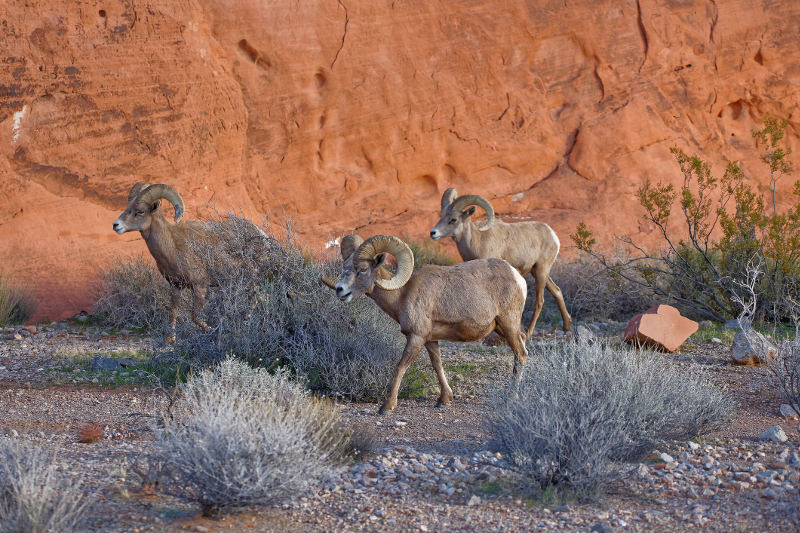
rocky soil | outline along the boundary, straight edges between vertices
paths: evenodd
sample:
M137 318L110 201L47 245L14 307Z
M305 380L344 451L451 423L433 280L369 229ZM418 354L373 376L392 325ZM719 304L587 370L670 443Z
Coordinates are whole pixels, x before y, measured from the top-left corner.
M88 508L87 529L97 531L543 531L795 531L800 525L800 440L795 422L779 417L780 396L768 387L763 369L730 365L727 342L689 342L680 353L670 356L688 369L698 365L712 372L721 386L728 386L740 405L737 417L727 430L688 442L665 442L642 462L621 466L619 479L607 486L605 495L590 503L541 495L533 498L518 489L506 457L494 450L482 420L488 407L485 391L510 373L511 357L504 347L443 345L444 364L471 363L479 370L450 375L456 398L450 409L435 410L433 394L403 399L390 417L377 417L377 405L356 403L340 405L343 419L357 426L371 444L364 460L331 471L316 494L304 496L282 506L237 514L218 521L199 517L194 506L147 487L143 459L150 449L150 417L166 405L166 394L147 384L146 365L154 341L134 335L115 335L78 324L55 323L46 327L2 330L0 354L0 435L38 444L56 452L65 474L82 477ZM96 356L134 359L134 366L112 370L92 370L91 359ZM101 425L105 438L91 445L77 442L77 431L91 421ZM759 435L780 424L788 437L785 442L759 441ZM558 341L556 332L540 336L539 342ZM616 326L592 328L618 335ZM421 363L419 373L430 373L426 363Z

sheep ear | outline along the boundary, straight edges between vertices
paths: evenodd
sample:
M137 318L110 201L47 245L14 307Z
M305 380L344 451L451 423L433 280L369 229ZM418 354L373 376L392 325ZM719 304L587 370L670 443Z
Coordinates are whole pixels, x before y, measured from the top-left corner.
M464 220L465 219L473 215L476 210L476 206L471 206L466 209L462 211L461 216Z
M388 257L388 253L381 253L377 255L376 255L374 259L373 260L374 267L377 268L383 265L386 261Z
M151 212L155 212L160 206L161 202L160 198L159 200L157 200L151 204Z

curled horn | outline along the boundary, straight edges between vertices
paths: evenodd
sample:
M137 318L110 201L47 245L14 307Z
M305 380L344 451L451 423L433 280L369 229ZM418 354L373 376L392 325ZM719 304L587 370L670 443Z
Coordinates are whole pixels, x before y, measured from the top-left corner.
M454 188L448 188L443 194L441 201L441 206L442 214L444 214L444 210L450 205L457 196L457 190Z
M145 182L138 182L132 187L129 193L128 198L128 204L137 196L138 196L141 191L150 186L150 184Z
M395 290L400 288L407 283L413 273L414 263L413 253L407 244L396 237L388 235L376 235L366 240L358 249L356 256L356 260L373 260L378 254L386 252L391 254L396 258L397 264L397 272L391 279L376 279L375 282L379 287L385 290Z
M463 195L452 202L451 206L452 212L460 211L467 206L474 205L478 206L484 209L487 215L487 220L482 224L478 226L478 231L485 231L494 223L494 210L488 200L478 195Z
M142 191L139 197L142 202L151 203L163 197L173 204L175 210L174 221L178 222L183 215L185 210L184 203L179 193L173 188L167 185L161 184L151 185Z
M326 275L322 275L321 278L321 282L328 287L332 289L336 289L337 280L334 279Z
M346 259L351 256L352 253L359 248L364 241L363 238L357 235L347 235L341 240L340 248L343 259Z

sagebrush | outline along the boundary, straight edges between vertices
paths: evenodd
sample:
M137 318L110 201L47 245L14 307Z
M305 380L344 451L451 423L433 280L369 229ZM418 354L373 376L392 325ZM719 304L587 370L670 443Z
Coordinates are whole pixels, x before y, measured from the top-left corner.
M300 495L311 489L328 466L342 459L347 453L350 434L339 422L337 410L332 402L314 399L304 388L281 371L271 374L262 369L254 369L240 361L228 357L212 369L202 370L179 387L176 402L170 414L163 419L163 425L154 429L156 438L153 460L162 466L161 490L198 502L205 515L214 515L242 508L275 504Z
M29 291L20 287L12 286L6 278L0 272L0 326L5 326L11 324L19 324L24 322L31 318L37 307L37 302L32 293Z
M52 533L75 530L80 522L85 506L80 488L80 480L73 480L58 471L56 456L38 448L10 439L0 439L0 530L12 532L41 533Z
M581 495L590 495L604 483L619 475L619 462L632 460L651 450L657 441L686 438L724 426L732 416L733 403L725 392L713 386L703 373L673 366L660 354L616 346L606 341L595 342L575 341L548 345L529 344L530 354L519 387L512 386L497 393L494 402L496 406L489 419L491 430L502 447L510 456L524 483L535 490L569 490Z
M218 360L230 353L269 369L284 367L307 379L312 387L330 394L350 399L373 400L384 396L392 379L397 356L400 352L403 339L396 324L371 301L365 298L345 305L320 280L322 274L332 275L341 270L333 261L315 260L303 252L290 229L280 236L270 233L254 232L252 223L234 214L208 222L222 237L227 249L221 251L201 242L195 243L197 255L203 259L215 282L207 301L205 313L212 332L206 333L187 323L179 329L176 348L182 353L206 363ZM221 256L237 258L235 269L217 259Z
M170 290L167 282L157 269L153 259L140 257L119 261L102 272L99 289L99 295L94 307L94 312L100 316L107 327L136 329L162 335L166 332L168 317L168 306L170 299Z

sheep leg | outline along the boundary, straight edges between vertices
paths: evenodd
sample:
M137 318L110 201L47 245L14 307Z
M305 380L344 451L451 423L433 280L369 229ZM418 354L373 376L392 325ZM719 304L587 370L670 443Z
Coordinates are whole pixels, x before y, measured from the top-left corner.
M175 342L176 338L176 325L177 313L180 301L181 289L177 286L171 284L171 300L169 312L169 324L170 332L166 338L166 343L171 344Z
M408 335L406 344L403 355L397 365L395 376L390 393L389 397L379 410L379 414L386 414L395 408L397 403L397 396L403 375L419 354L425 342L422 337L415 335Z
M207 291L207 287L192 286L193 300L192 319L199 327L205 331L209 331L212 329L200 318L205 302Z
M547 276L546 289L552 294L556 301L562 318L563 326L562 325L564 331L569 331L571 324L571 318L566 308L561 289L554 282L551 277Z
M535 281L535 290L536 294L534 304L533 316L526 332L526 336L529 337L532 335L535 325L541 312L544 301L544 290L546 285L546 281L548 277L547 273L537 265L534 268L533 274Z
M443 407L451 403L453 397L453 393L448 383L441 363L440 348L437 341L429 341L425 346L430 358L431 363L436 373L440 388L440 394L436 406L439 407Z
M525 345L525 336L520 330L516 320L505 317L498 317L498 329L509 345L514 353L514 360L513 373L518 384L521 379L522 370L528 355Z

